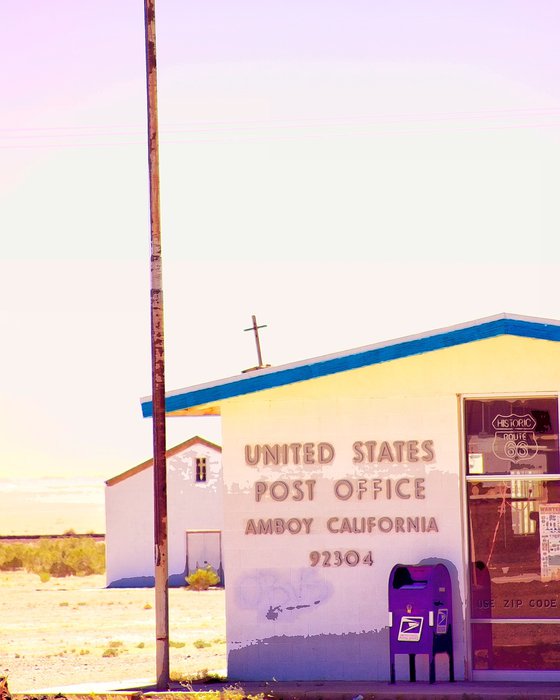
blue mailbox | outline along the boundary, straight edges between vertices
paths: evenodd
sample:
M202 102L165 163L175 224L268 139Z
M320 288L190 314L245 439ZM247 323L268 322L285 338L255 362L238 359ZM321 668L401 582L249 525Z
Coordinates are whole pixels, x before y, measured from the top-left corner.
M451 579L447 568L442 564L419 566L411 566L398 564L393 567L389 579L390 655L390 682L395 684L395 654L408 654L410 681L416 681L415 654L429 654L429 683L435 682L435 654L447 652L449 661L449 680L454 681L452 625L452 598Z

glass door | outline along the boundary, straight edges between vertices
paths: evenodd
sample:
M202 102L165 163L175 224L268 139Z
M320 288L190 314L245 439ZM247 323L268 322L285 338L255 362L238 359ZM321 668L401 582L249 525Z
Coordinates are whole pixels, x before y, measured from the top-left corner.
M469 535L471 652L473 671L560 671L560 482L558 444L558 404L556 397L465 399L465 422Z

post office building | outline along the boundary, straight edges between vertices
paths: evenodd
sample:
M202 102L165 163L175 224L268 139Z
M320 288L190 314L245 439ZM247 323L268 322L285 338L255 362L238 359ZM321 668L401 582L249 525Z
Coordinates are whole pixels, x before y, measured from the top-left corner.
M166 413L176 416L221 414L224 494L224 552L229 678L234 679L389 679L391 625L400 624L395 636L414 650L423 633L438 634L451 626L456 679L560 679L560 461L558 396L560 392L560 322L502 314L473 322L225 379L168 393ZM418 590L427 584L405 573L433 571L441 563L449 573L451 592L437 586L446 605L424 619ZM404 616L397 624L390 610L391 587L398 588ZM396 658L397 678L406 677L408 661ZM447 676L446 661L436 663L437 678ZM143 400L144 416L152 415L150 398ZM419 678L428 671L419 662ZM393 573L399 563L406 575Z

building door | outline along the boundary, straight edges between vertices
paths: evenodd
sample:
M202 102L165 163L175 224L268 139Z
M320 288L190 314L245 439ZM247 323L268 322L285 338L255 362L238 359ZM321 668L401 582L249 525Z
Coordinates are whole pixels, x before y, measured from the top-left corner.
M523 672L529 677L535 672L555 672L560 675L560 484L557 397L465 399L465 422L467 481L466 488L469 531L470 597L470 630L473 679L495 676L511 677L513 672Z
M221 546L221 531L187 531L186 536L186 567L187 575L191 574L198 569L210 566L214 569L220 578L222 586L224 581Z

